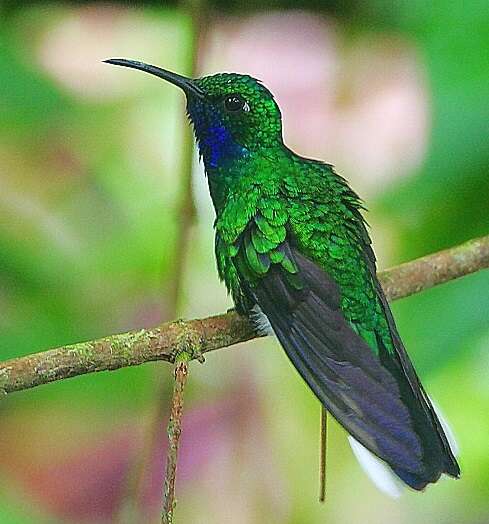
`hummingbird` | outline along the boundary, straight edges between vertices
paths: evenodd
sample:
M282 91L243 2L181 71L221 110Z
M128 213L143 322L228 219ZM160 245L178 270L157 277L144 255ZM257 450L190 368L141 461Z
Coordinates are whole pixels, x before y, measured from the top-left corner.
M294 366L323 406L356 441L386 464L398 478L415 490L422 490L445 474L458 479L460 470L443 426L416 372L400 337L390 308L377 276L376 261L365 219L363 202L330 164L298 155L283 143L281 111L270 91L259 81L247 74L223 73L192 79L155 66L127 59L108 59L107 63L139 70L156 76L182 89L186 96L187 112L204 165L215 213L215 252L218 274L232 297L237 312L248 317L259 335L274 334Z

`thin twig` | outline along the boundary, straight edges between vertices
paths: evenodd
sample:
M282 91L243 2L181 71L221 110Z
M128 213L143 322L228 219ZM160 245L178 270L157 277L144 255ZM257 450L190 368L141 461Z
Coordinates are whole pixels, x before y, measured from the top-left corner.
M193 170L193 161L194 139L192 131L187 122L183 120L183 139L181 145L182 155L180 173L180 201L177 216L178 228L173 268L168 300L171 315L176 316L181 298L181 291L183 284L187 254L191 236L191 230L196 218L196 207L193 194L192 174ZM188 15L192 23L192 43L189 47L190 53L187 71L190 77L195 77L199 59L199 52L204 35L204 30L205 4L204 0L184 0L181 2L183 11Z
M166 468L166 472L164 484L162 513L161 520L162 524L172 524L174 509L176 504L175 495L175 490L176 472L178 457L178 453L182 428L183 400L184 389L188 375L188 364L186 360L177 360L175 367L175 381L172 400L171 414L168 424L168 446Z
M158 360L174 362L181 337L190 334L200 340L200 352L204 353L256 338L256 334L247 319L232 311L227 313L202 319L166 323L156 328L119 334L92 341L62 347L6 361L0 364L0 389L7 393L28 389L40 385L93 372L112 370ZM379 276L388 299L395 300L477 271L489 267L489 235L463 244L410 262L383 272Z
M326 492L326 466L327 444L327 411L322 404L321 406L320 413L320 466L319 489L319 500L322 504L325 500Z
M192 131L187 122L183 121L183 139L181 143L181 160L179 181L180 189L180 200L177 212L177 233L173 263L172 276L168 293L166 311L170 318L175 318L180 309L186 264L192 232L192 228L196 219L196 208L193 193L193 186L192 182L194 139ZM143 497L146 477L145 472L157 448L161 446L161 433L160 428L167 409L166 382L165 378L161 376L161 371L158 366L155 370L155 400L154 409L147 428L146 444L131 473L132 481L129 485L133 488L130 497L136 506ZM182 0L181 5L182 9L188 16L192 23L191 35L192 43L186 47L190 50L187 62L187 74L191 77L195 77L203 35L203 12L205 4L203 0Z

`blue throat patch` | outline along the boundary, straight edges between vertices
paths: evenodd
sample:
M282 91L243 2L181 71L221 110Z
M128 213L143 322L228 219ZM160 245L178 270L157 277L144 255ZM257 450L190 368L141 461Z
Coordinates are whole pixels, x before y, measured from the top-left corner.
M218 168L228 161L235 160L248 154L247 149L237 144L232 138L226 127L219 124L210 126L206 129L203 137L199 140L198 144L200 152L204 157L207 168Z
M187 112L190 119L193 124L200 154L204 159L206 170L219 168L225 165L231 161L240 159L248 155L249 151L235 142L232 137L228 129L223 123L219 115L212 106L208 107L198 101L195 102L191 100L187 105Z

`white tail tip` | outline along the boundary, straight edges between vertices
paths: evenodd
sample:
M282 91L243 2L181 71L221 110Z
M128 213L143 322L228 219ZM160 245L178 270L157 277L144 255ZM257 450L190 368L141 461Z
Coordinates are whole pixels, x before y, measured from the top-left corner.
M355 439L351 436L347 436L353 452L360 465L372 482L376 485L379 490L393 498L398 498L401 496L403 489L401 482L392 471L389 466L373 454Z

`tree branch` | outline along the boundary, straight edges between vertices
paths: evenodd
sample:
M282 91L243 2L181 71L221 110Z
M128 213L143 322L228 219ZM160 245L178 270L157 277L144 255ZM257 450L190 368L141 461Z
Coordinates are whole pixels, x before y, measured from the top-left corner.
M247 319L234 312L223 314L202 319L170 322L149 330L132 331L107 337L97 340L70 345L6 361L0 364L0 390L9 393L92 372L111 370L157 360L173 362L183 339L198 341L197 350L204 353L249 340L257 336ZM489 235L440 252L417 259L380 273L379 277L388 300L392 301L424 290L448 281L489 267Z

